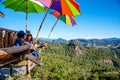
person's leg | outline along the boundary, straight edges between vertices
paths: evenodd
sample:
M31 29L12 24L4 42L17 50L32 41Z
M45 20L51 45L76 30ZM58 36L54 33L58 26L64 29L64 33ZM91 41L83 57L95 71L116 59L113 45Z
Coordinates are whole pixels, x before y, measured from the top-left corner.
M26 58L36 63L38 62L36 60L38 59L30 53L29 54L25 54L25 58Z
M34 55L37 59L38 57L38 50L34 50L32 53L32 55Z
M30 60L39 65L43 65L42 60L43 59L36 58L36 57L31 54L33 53L28 53L30 54L25 54L25 58Z

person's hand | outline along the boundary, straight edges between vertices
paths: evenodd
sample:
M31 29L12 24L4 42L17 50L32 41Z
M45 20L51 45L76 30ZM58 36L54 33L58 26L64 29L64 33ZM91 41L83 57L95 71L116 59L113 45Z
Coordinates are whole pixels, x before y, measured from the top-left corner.
M42 47L46 47L47 46L47 42L46 42L42 44Z

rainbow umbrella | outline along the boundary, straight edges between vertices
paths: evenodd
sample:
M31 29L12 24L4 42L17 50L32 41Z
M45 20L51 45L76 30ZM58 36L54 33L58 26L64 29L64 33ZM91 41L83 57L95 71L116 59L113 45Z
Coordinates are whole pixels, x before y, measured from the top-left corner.
M47 42L52 32L56 25L59 20L63 21L65 24L69 24L73 26L76 25L76 20L75 22L74 17L67 15L62 15L57 11L52 11L54 12L49 12L58 19L56 21L55 23L51 29L47 39Z
M62 15L57 11L52 11L54 12L49 12L58 19L59 19L65 23L65 24L69 24L73 26L76 25L76 20L75 22L74 17L67 15Z
M59 12L63 15L68 15L73 16L80 15L81 14L79 9L79 5L76 1L75 3L75 0L36 0L42 3L44 4L42 5L44 5L48 8L53 9Z
M8 8L15 10L13 11L25 12L26 14L26 31L27 33L28 19L28 13L34 13L45 12L46 11L45 6L44 8L41 4L34 0L7 0L3 2L3 3L7 9Z
M36 0L38 1L48 8L48 9L44 17L40 26L38 30L38 32L36 36L36 41L38 37L38 36L43 24L46 17L49 11L49 9L54 9L54 10L59 12L61 15L66 15L71 16L75 17L73 16L81 15L79 8L79 4L76 4L78 3L74 1L76 0Z

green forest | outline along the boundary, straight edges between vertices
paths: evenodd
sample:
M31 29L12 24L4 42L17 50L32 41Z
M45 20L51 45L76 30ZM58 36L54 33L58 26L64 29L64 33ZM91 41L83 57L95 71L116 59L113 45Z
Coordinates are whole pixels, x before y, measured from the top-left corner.
M119 49L103 48L99 48L83 46L78 40L73 40L69 42L53 42L49 43L47 47L40 53L39 57L42 58L40 57L44 58L43 61L44 65L40 66L36 66L33 70L31 74L32 76L31 80L120 80L120 62ZM19 79L22 80L22 78Z

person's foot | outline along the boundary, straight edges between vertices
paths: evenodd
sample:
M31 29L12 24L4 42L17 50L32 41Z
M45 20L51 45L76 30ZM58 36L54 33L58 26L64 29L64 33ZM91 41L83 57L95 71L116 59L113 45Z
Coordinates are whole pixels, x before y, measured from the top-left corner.
M43 49L47 47L47 42L41 42L43 43L39 43L39 47L37 47Z
M37 64L39 64L40 60L40 58L37 58L36 61Z
M39 57L36 61L38 65L42 66L44 63L42 62L43 58L40 59Z
M41 60L40 63L38 65L42 66L44 64Z

